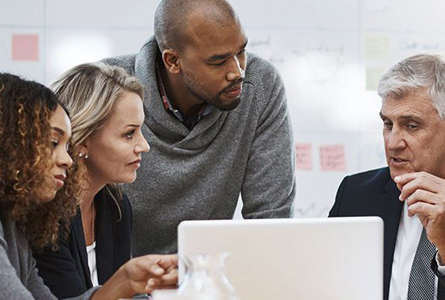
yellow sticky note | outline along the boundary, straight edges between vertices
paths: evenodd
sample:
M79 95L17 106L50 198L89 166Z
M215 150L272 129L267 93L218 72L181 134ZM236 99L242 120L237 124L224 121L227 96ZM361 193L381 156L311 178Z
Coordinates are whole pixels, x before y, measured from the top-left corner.
M363 48L364 50L364 56L365 60L385 60L389 58L390 52L390 38L388 35L375 33L366 33L365 35Z

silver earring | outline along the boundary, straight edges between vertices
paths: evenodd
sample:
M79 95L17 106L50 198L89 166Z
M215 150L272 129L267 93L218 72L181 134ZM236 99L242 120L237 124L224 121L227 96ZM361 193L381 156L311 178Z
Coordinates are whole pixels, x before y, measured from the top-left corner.
M85 159L88 159L89 156L87 152L85 155Z
M81 159L83 157L83 153L79 153L78 155Z

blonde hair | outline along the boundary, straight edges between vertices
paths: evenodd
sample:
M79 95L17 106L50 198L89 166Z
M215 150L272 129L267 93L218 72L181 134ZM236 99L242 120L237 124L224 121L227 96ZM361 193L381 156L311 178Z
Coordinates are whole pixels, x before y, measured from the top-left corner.
M120 99L125 92L133 92L143 98L143 87L137 78L129 75L120 67L106 65L102 63L90 63L77 66L68 71L59 79L50 86L59 98L60 102L67 108L70 113L72 125L72 139L75 146L80 144L86 140L91 134L102 127L110 115L115 102Z
M128 74L122 68L101 63L85 63L77 66L69 70L59 79L51 85L60 102L66 107L70 114L72 126L72 143L75 148L83 143L93 132L102 128L106 121L111 115L114 104L127 92L132 92L138 94L143 100L144 92L143 86L138 79ZM122 189L115 184L110 184L106 186L107 193L115 200L121 217L121 211L116 199L122 200Z

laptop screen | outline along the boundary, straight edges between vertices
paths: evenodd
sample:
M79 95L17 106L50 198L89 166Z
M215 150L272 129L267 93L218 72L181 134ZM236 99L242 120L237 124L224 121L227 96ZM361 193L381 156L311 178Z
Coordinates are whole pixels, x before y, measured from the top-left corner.
M178 255L185 255L225 252L232 253L226 264L226 276L242 299L250 300L273 299L287 300L304 299L378 300L383 298L383 221L376 217L348 217L350 218L308 219L288 219L185 221L178 226Z

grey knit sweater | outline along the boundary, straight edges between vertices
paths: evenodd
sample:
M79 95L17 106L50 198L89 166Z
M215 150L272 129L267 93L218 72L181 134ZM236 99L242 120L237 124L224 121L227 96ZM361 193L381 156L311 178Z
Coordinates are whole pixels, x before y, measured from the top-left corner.
M191 131L176 118L165 110L157 88L155 68L156 55L160 55L155 39L151 38L142 48L138 54L128 55L105 59L106 63L120 66L141 80L146 89L144 110L146 115L143 132L152 149L143 159L136 182L125 189L134 209L133 244L133 255L140 255L150 253L172 253L177 251L177 226L182 220L205 219L232 219L240 193L243 201L243 218L288 218L291 214L291 208L295 194L294 156L291 128L283 83L275 68L267 62L252 54L248 54L245 82L243 86L240 105L232 111L222 111L217 109L201 119Z
M57 299L44 284L42 279L38 275L35 262L28 242L22 231L17 227L15 222L11 221L8 217L0 213L0 299L16 300L35 299L49 300L53 299ZM74 299L80 300L83 299L90 299L97 287L88 291L84 294Z

